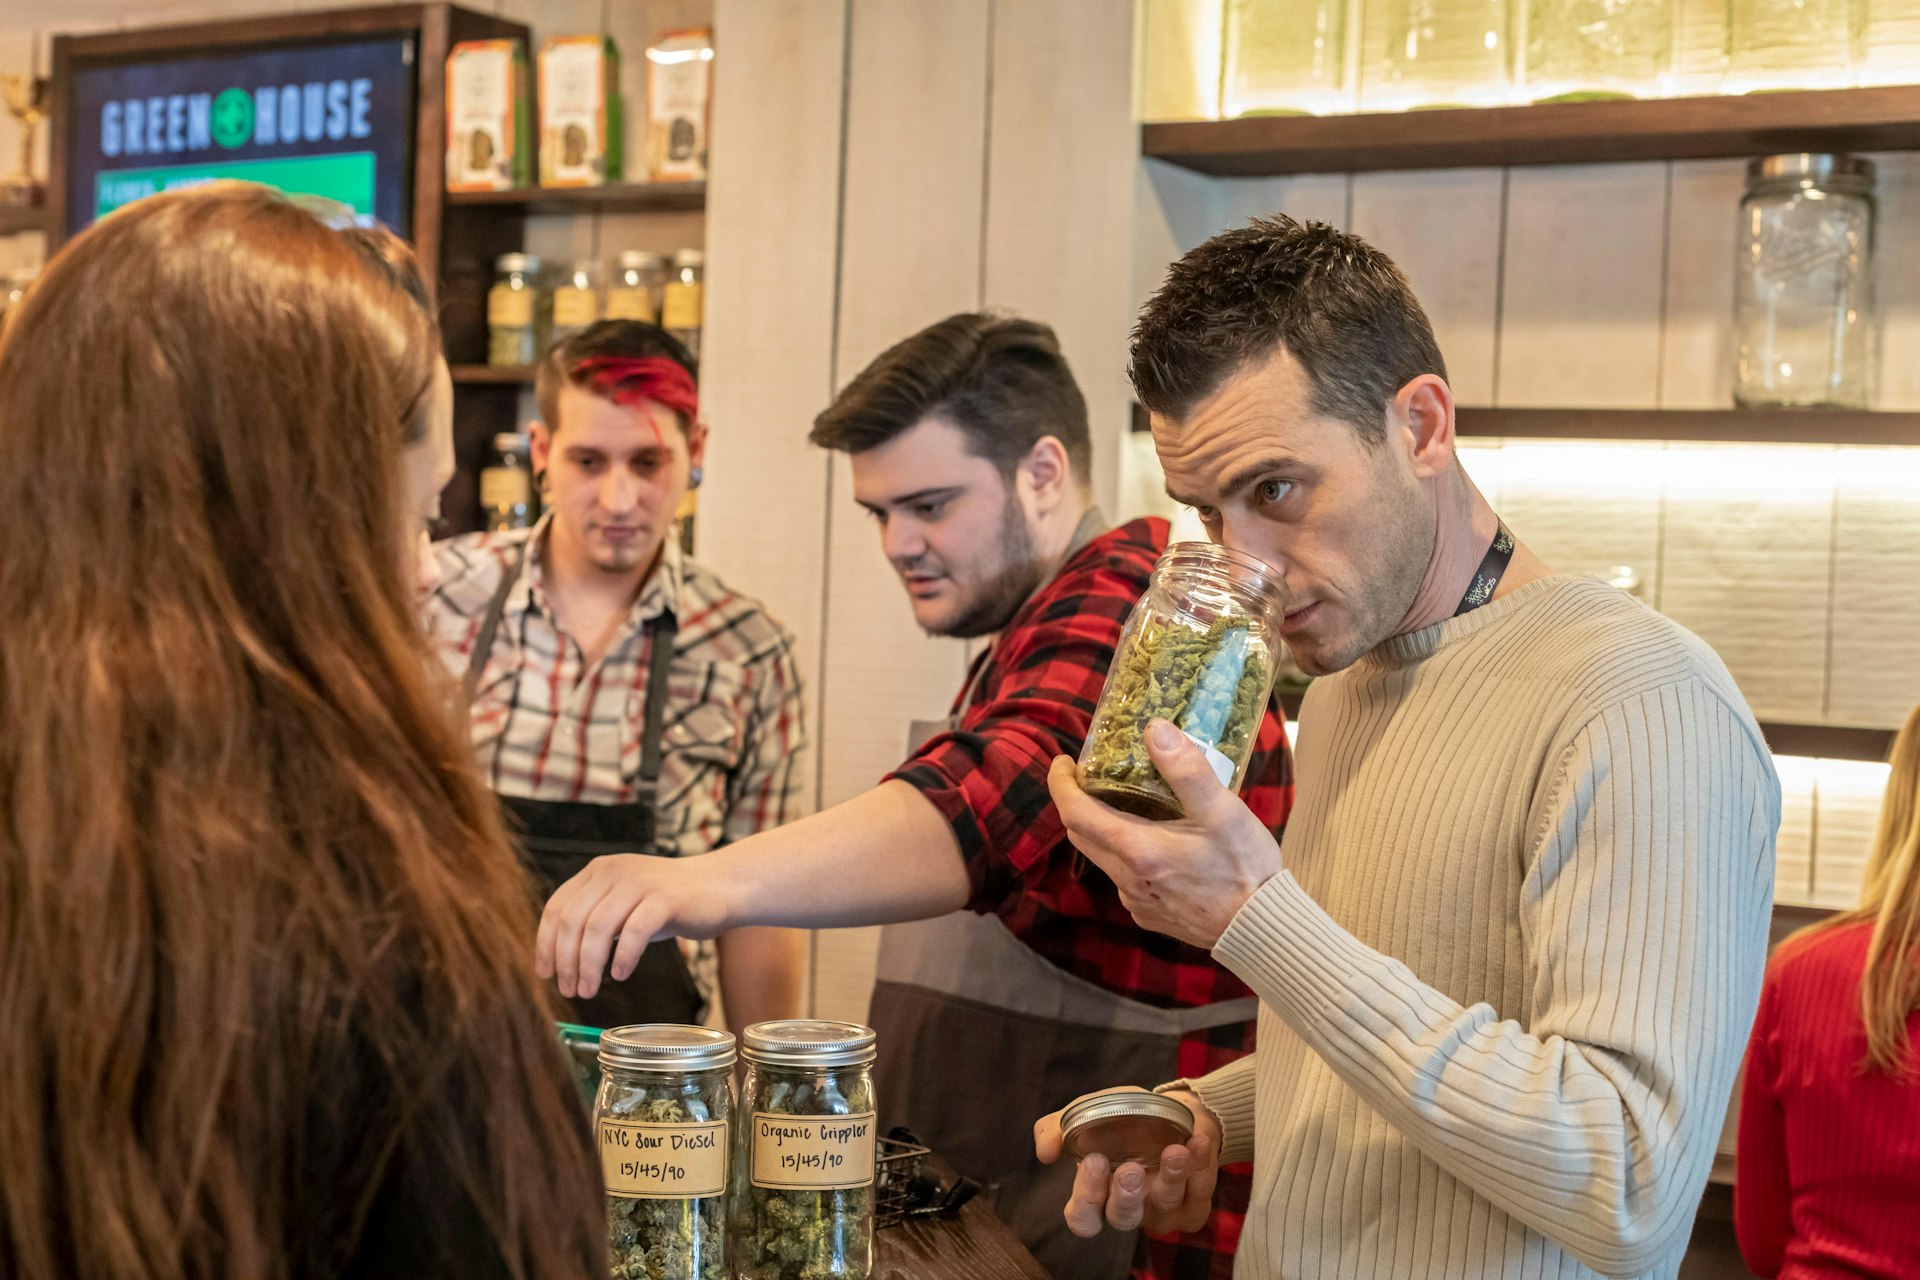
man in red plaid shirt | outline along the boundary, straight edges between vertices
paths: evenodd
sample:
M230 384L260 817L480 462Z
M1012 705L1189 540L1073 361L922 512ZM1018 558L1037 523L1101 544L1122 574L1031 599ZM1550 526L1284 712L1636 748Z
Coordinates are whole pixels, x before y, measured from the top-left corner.
M662 935L706 936L745 924L827 927L887 923L872 1014L883 1054L876 1073L882 1124L905 1124L960 1169L991 1187L997 1210L1053 1272L1077 1280L1133 1275L1168 1280L1227 1280L1247 1200L1249 1169L1224 1169L1205 1231L1171 1238L1076 1240L1058 1214L1073 1169L1036 1165L1027 1121L1090 1089L1201 1074L1252 1051L1255 1002L1249 990L1202 951L1135 927L1110 881L1071 846L1045 788L1051 759L1079 753L1122 627L1169 538L1166 521L1145 518L1108 530L1087 493L1091 454L1085 404L1050 330L1033 322L969 312L935 324L879 357L816 422L813 441L850 454L856 500L873 516L920 625L932 635L990 637L944 723L925 726L908 758L875 789L817 815L747 839L688 864L618 857L598 859L551 899L540 926L539 964L567 996L596 992L604 968L623 980L648 942ZM1284 725L1270 708L1242 789L1246 804L1277 834L1293 794Z

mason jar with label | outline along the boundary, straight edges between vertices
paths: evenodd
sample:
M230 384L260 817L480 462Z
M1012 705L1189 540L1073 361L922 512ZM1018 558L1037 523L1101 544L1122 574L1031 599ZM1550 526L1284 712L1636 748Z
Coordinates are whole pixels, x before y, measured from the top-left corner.
M1146 592L1129 613L1077 764L1083 789L1116 808L1157 820L1183 817L1182 804L1151 761L1144 736L1152 719L1169 720L1203 750L1222 786L1236 791L1243 780L1271 691L1287 594L1280 575L1255 557L1211 543L1185 542L1170 545L1157 562Z
M1749 163L1747 191L1741 202L1739 269L1736 273L1736 402L1743 406L1868 408L1875 351L1873 255L1875 227L1874 165L1856 156L1802 153L1763 157Z
M683 249L674 254L672 274L664 290L661 327L682 342L695 359L699 359L704 300L703 296L704 256L701 250Z
M535 364L546 348L552 315L552 297L540 281L541 261L531 254L507 254L496 260L496 279L488 294L489 366L511 368Z
M756 1023L743 1032L741 1054L746 1066L742 1090L744 1115L736 1128L737 1147L731 1220L735 1276L757 1280L863 1280L871 1274L877 1141L872 1065L876 1056L876 1033L858 1024L808 1019Z
M726 1276L726 1210L735 1102L731 1071L737 1055L732 1034L697 1026L653 1024L610 1029L601 1034L599 1055L602 1077L594 1108L594 1138L600 1154L606 1193L611 1268L613 1276L663 1276L683 1280L723 1280Z
M660 254L639 250L627 250L620 253L616 260L616 270L607 290L605 318L612 320L633 320L656 324L660 322L662 301L669 271L666 258Z
M530 459L530 438L524 433L501 433L493 437L493 456L479 476L480 497L487 530L498 531L530 527L537 515Z
M578 259L573 261L565 274L556 282L553 292L553 318L550 342L557 345L596 323L601 318L600 265L592 259Z

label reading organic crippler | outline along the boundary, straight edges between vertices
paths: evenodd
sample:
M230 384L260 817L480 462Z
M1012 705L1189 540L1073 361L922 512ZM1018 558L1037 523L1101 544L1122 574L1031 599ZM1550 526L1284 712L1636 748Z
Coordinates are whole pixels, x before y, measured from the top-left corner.
M597 1126L605 1186L609 1195L633 1199L694 1199L721 1195L725 1189L727 1169L727 1123L649 1124L600 1119Z
M755 1187L786 1190L844 1190L865 1187L873 1182L875 1160L874 1113L830 1116L808 1116L753 1112L751 1181Z

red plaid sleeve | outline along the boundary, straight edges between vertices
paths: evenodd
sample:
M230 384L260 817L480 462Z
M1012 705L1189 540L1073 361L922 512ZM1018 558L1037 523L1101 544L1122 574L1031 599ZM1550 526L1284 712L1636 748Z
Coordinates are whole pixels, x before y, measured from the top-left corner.
M1112 532L1077 554L1010 624L989 656L974 704L964 713L960 729L935 737L891 775L918 787L949 822L956 835L973 883L972 910L993 911L1015 892L1041 896L1037 904L1076 915L1087 914L1085 904L1047 900L1061 890L1078 897L1078 885L1039 883L1056 848L1070 848L1046 787L1046 775L1054 756L1079 754L1126 616L1143 590L1166 536L1166 522L1148 519Z

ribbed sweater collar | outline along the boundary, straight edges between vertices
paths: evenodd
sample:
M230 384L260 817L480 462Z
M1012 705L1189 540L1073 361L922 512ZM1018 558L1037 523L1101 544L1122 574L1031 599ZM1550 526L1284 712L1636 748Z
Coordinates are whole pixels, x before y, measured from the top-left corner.
M1511 617L1571 584L1585 580L1578 575L1557 574L1528 583L1509 594L1471 611L1415 631L1391 637L1373 648L1359 660L1361 665L1389 668L1399 667L1426 660L1444 648Z

